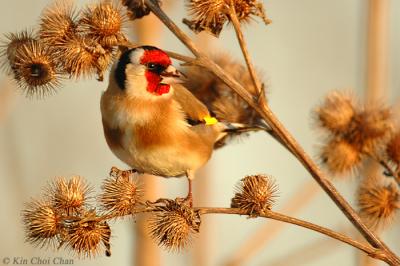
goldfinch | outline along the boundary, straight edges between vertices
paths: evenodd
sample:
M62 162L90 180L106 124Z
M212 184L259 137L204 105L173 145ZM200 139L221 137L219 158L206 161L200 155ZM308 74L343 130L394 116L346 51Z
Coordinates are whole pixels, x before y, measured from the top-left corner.
M101 110L104 133L106 141L112 152L121 160L138 172L165 177L173 177L186 176L189 181L189 192L186 198L192 206L192 198L191 181L194 177L195 171L204 165L210 158L216 142L231 132L246 128L237 125L219 121L211 115L205 104L201 102L188 90L181 83L180 77L183 75L173 66L170 57L163 51L153 46L142 46L124 51L111 69L108 87L101 97Z

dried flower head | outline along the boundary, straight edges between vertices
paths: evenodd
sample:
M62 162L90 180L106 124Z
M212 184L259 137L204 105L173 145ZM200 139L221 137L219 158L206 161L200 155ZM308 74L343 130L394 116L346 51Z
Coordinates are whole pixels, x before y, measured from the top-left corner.
M234 4L234 8L238 18L240 22L248 22L251 20L252 16L256 16L261 18L264 22L265 24L269 24L272 22L266 15L263 3L256 0L224 0L226 1L230 1Z
M113 55L113 48L105 49L95 41L89 38L84 38L80 36L74 36L66 42L58 50L57 56L58 60L61 64L62 69L71 76L75 78L84 77L96 74L102 76L104 71L108 68L112 61Z
M113 216L123 216L132 214L132 210L139 201L141 195L141 191L137 184L129 174L128 176L121 176L114 178L109 178L105 180L102 186L102 192L99 197L99 200L103 209L109 212Z
M57 46L61 45L72 36L76 34L77 28L76 20L77 14L72 2L68 1L61 1L59 0L45 9L42 14L41 17L39 35L41 40L50 46L54 45Z
M206 104L208 108L216 117L220 121L226 121L251 125L257 125L264 126L263 120L257 112L252 108L240 97L215 75L196 66L186 67L184 70L188 77L184 85L188 89L202 102ZM223 69L239 82L242 86L248 90L251 95L257 95L250 75L245 66L235 60L229 55L225 53L218 53L212 59ZM217 143L217 147L223 146L227 140L224 138ZM261 97L265 97L265 95L261 95Z
M22 213L23 218L23 222L25 226L26 236L27 241L34 244L38 245L42 247L46 245L50 244L54 241L57 234L58 229L59 225L59 218L55 210L50 203L42 201L38 201L34 200L34 201L28 203Z
M192 20L184 19L183 22L193 31L197 33L202 31L206 31L211 33L216 36L218 36L222 30L224 25L228 19L226 15L228 7L224 0L215 1L211 0L191 0L188 4L189 14L195 18Z
M180 202L180 200L167 200L158 201L153 211L148 224L152 238L157 241L158 245L163 246L169 250L181 250L185 248L190 244L194 234L199 232L201 222L199 213L195 211L184 202Z
M247 22L251 20L252 16L257 16L263 19L266 24L272 23L267 17L262 3L256 0L190 0L187 5L190 15L195 18L192 20L184 19L184 23L189 26L190 29L197 33L205 30L218 37L225 23L230 20L229 7L232 4L239 22Z
M388 185L383 184L383 182L380 182L378 178L370 178L361 185L358 191L358 201L360 216L366 223L370 227L374 229L378 229L388 224L395 216L396 212L400 207L400 192L397 186L392 183Z
M53 92L60 84L58 71L50 51L44 44L36 40L29 40L17 49L15 51L12 68L14 71L14 77L17 81L20 87L25 90L26 95L30 96L35 95L41 97Z
M98 254L103 248L106 254L110 254L109 247L110 249L109 241L111 233L110 228L106 222L100 220L94 211L88 211L85 215L81 220L73 224L69 230L65 240L69 247L74 251L81 257L93 257Z
M364 106L355 105L352 97L340 92L333 92L326 97L325 101L321 106L317 108L315 113L320 126L327 130L328 134L327 140L329 141L321 150L321 160L332 174L342 175L357 169L356 168L361 164L363 159L369 156L376 157L381 155L390 139L393 135L394 127L393 117L391 108L376 104L376 103Z
M400 164L400 131L398 131L392 138L388 144L386 150L388 155L390 159L391 160L397 164Z
M329 130L334 134L338 134L342 133L346 131L353 118L355 114L355 106L353 98L349 95L338 91L334 91L327 96L321 106L317 107L315 111L315 114L320 126Z
M342 176L355 171L360 164L362 160L362 155L358 149L350 143L344 140L340 139L334 139L329 141L326 145L322 147L320 156L322 159L323 164L324 164L329 172L337 176Z
M88 6L82 13L82 18L80 19L80 23L86 36L94 40L104 47L113 47L127 40L123 33L123 29L124 25L127 20L126 15L122 6L116 3L108 2L102 2L94 6Z
M385 107L372 107L374 106L363 109L365 110L359 112L355 115L353 123L350 126L348 132L344 136L346 140L354 145L365 154L375 154L379 150L384 148L393 134L394 128L393 117L391 108Z
M2 67L6 72L8 74L14 74L15 70L15 57L16 51L22 47L22 46L27 44L27 43L35 40L35 36L33 35L32 31L25 30L20 32L14 33L10 33L5 35L6 40L4 40L1 46L0 56L2 60Z
M88 186L80 176L74 176L68 180L62 177L53 182L47 194L52 198L53 202L55 208L60 211L65 210L69 214L72 212L79 213L86 203L88 196L90 190Z
M122 4L127 7L128 11L128 15L131 20L139 19L150 14L150 9L145 5L144 0L122 0ZM156 5L160 6L161 4L161 0L153 1Z
M278 189L276 184L272 177L265 175L253 175L251 176L247 176L244 178L237 184L235 196L232 198L231 205L232 208L237 208L241 209L245 211L252 216L256 216L265 212L271 209L274 202L277 196Z
M97 54L97 58L95 62L95 67L98 81L103 81L104 77L104 73L111 65L114 61L116 56L116 53L113 47L107 47L103 49L94 49L94 50Z

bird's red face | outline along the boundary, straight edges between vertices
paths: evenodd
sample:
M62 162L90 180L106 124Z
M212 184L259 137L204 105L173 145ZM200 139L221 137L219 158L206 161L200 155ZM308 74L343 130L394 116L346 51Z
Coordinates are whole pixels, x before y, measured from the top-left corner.
M171 84L183 82L179 78L181 77L181 73L172 66L170 57L163 51L153 46L140 46L142 47L133 48L122 53L118 62L115 67L114 76L116 82L119 88L127 93L128 95L136 97L161 96L169 93Z
M145 49L143 55L140 59L140 64L146 67L145 74L146 79L148 84L147 87L147 91L155 95L162 95L168 93L170 90L170 84L171 78L175 78L180 76L178 71L170 64L172 64L171 60L167 54L161 50L157 49Z

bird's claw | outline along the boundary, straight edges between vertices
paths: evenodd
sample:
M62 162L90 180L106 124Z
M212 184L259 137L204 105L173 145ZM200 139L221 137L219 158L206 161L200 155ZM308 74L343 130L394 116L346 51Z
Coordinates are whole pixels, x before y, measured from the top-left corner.
M191 208L193 208L193 197L191 192L190 194L188 194L186 198L180 198L181 201L182 199L182 203L187 205Z
M126 179L128 178L133 174L137 172L138 171L134 169L126 170L121 170L116 167L112 167L110 171L109 176L117 179L122 178Z

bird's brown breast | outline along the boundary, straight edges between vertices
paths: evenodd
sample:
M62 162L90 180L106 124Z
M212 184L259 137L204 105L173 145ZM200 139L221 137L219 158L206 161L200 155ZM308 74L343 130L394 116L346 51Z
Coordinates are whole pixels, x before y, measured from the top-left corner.
M102 120L103 124L103 128L106 141L111 150L118 149L123 149L122 143L122 139L124 134L124 131L119 128L111 128L105 120L104 119Z

